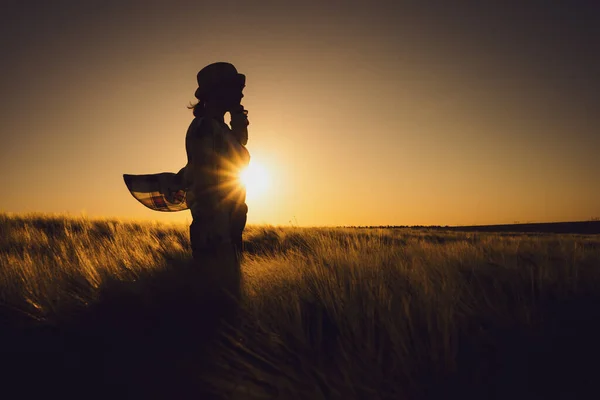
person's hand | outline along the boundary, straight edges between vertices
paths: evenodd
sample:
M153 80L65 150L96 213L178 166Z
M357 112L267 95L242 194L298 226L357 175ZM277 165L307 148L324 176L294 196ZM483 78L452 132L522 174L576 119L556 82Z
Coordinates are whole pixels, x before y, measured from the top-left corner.
M232 128L245 127L249 125L248 115L248 111L244 109L245 108L241 105L234 107L230 112L231 116L231 124Z
M240 103L239 103L235 105L230 107L230 109L228 110L232 115L238 113L242 112L244 110L244 106Z
M159 190L165 197L170 203L174 202L174 196L178 189L170 187L173 183L172 179L169 179L169 176L165 174L159 174L158 176Z

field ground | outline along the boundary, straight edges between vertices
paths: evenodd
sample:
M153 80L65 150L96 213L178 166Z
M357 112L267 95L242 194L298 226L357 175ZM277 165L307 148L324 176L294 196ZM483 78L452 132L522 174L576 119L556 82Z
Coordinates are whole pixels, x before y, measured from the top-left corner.
M220 289L227 286L223 264L191 265L187 226L62 217L0 214L0 363L3 394L17 393L6 398L28 397L182 399L192 398L287 399L482 399L597 398L600 351L600 236L562 233L466 232L438 229L287 228L251 225L245 232L246 253L242 261L243 299L238 308Z

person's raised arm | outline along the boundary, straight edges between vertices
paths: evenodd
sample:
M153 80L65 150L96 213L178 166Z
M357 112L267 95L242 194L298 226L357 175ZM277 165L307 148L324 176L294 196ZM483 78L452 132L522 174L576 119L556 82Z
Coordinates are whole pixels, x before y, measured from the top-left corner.
M249 123L248 116L248 111L244 109L243 105L240 105L234 109L230 111L231 116L231 120L230 124L232 133L240 143L245 146L248 141L248 127Z

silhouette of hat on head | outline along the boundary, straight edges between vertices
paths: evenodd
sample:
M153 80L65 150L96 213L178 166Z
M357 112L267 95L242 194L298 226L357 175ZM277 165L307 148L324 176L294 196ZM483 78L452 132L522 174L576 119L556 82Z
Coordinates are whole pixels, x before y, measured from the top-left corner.
M195 92L195 97L198 99L205 99L207 94L208 94L213 90L224 84L239 84L241 87L245 85L245 75L238 73L237 69L230 63L224 62L217 62L208 65L200 70L197 75L198 88Z

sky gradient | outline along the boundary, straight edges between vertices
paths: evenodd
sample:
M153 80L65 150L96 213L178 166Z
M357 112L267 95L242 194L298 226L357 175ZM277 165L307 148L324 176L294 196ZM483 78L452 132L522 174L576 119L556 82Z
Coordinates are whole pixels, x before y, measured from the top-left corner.
M19 212L37 211L167 221L192 221L189 212L161 213L146 209L129 194L122 180L122 173L137 174L177 171L186 164L185 133L193 117L186 107L194 99L197 70L214 61L231 61L247 78L244 102L250 120L248 148L253 159L271 172L271 188L262 196L248 200L250 224L314 226L333 225L464 225L587 220L600 214L600 11L593 2L530 3L502 2L496 6L479 2L432 2L330 1L247 1L190 2L174 1L77 1L33 2L7 1L0 16L1 39L0 178L0 211Z

